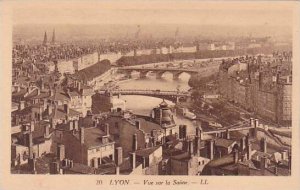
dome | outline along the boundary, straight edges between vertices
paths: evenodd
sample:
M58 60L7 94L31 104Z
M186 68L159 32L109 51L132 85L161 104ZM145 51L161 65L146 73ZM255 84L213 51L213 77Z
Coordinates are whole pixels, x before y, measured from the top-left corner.
M160 107L168 107L168 105L165 101L164 99L160 104Z

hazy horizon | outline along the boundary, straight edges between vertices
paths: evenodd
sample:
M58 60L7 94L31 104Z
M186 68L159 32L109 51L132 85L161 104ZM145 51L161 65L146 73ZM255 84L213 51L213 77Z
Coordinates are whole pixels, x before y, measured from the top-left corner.
M234 2L228 3L197 2L193 1L189 2L183 2L175 1L173 4L167 1L163 2L136 2L132 1L119 3L123 1L111 2L105 1L85 3L80 4L77 2L71 3L64 1L58 4L54 3L19 3L14 8L13 21L14 27L13 29L14 37L21 38L41 38L46 30L50 34L55 27L57 39L78 35L83 37L112 38L132 37L138 29L137 26L140 25L140 36L151 36L155 38L173 37L178 27L178 36L184 37L209 36L215 37L218 36L228 37L233 36L282 36L292 36L293 12L291 7L278 3L273 3L272 5L264 4L268 9L263 6L259 6L249 3Z

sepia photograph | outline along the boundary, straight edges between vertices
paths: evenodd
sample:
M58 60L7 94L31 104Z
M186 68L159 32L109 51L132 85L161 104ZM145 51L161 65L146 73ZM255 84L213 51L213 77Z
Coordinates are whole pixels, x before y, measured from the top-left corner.
M294 114L295 99L293 90L295 86L295 57L299 51L295 52L296 41L295 16L299 4L292 2L271 1L269 5L263 2L181 1L170 2L166 1L114 1L64 1L58 2L24 1L10 3L10 41L5 47L10 53L5 72L9 73L5 85L10 94L4 100L10 107L2 113L7 112L7 132L1 133L11 139L5 145L9 150L6 155L9 165L7 172L11 178L22 176L70 176L95 176L94 187L107 183L112 186L134 184L159 186L150 179L156 176L167 177L171 181L161 181L162 185L205 185L222 176L230 176L240 180L239 176L274 177L284 181L290 179L298 164L291 164L298 159L294 151L299 149L299 134L295 134L295 123L299 115ZM118 180L118 176L149 176L140 181ZM110 176L110 182L103 181L101 176ZM187 180L184 176L195 176L191 182ZM241 178L247 183L248 178Z

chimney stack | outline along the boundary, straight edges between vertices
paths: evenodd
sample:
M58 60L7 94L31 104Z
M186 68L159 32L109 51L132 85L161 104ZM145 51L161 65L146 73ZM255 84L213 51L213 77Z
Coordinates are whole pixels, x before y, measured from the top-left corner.
M117 147L115 150L115 161L117 166L120 166L122 164L123 158L123 152L122 147Z
M29 158L28 161L29 170L34 174L36 173L36 162L35 158Z
M45 98L43 101L43 111L46 111L47 109L47 100Z
M267 167L267 159L264 155L262 158L261 156L260 165L260 169L263 176L265 172L265 170Z
M115 171L116 175L120 175L120 167L118 166L116 166L116 173Z
M107 123L105 123L105 133L108 138L110 135L110 131L109 124Z
M54 93L53 89L50 89L50 97L54 96Z
M135 152L131 152L133 153L130 153L130 162L132 169L135 169L136 167L136 156Z
M196 147L196 153L198 157L200 156L201 142L201 136L202 132L200 128L198 126L196 129L196 135L195 139Z
M209 159L213 160L214 158L214 141L212 138L209 142Z
M288 158L288 151L286 150L284 150L281 152L282 160L287 160Z
M81 82L78 82L77 87L78 92L80 92L81 88Z
M251 155L252 149L250 139L249 132L246 137L246 143L247 157L248 160L251 160Z
M229 129L226 129L225 136L226 134L226 139L230 139L230 134Z
M56 129L56 125L53 119L54 118L50 118L50 124L52 129Z
M265 137L262 138L260 143L261 147L260 147L262 152L267 153L267 142Z
M135 125L138 130L140 130L141 129L140 122L141 121L135 121Z
M65 146L62 144L58 144L57 149L57 156L60 161L64 160L65 158Z
M25 101L20 101L19 106L19 111L23 110L25 107Z
M138 144L137 139L137 134L134 134L133 137L133 146L132 147L134 152L137 150L138 146L137 142Z
M98 168L98 158L95 157L93 158L94 168Z
M239 154L238 150L234 150L233 153L234 163L238 163L239 159Z
M79 133L80 137L80 143L83 144L84 144L84 127L80 127L80 135Z
M50 133L50 124L46 124L45 126L44 137L47 138L49 137Z
M254 128L255 126L255 122L254 118L250 118L250 127Z
M52 113L52 103L48 105L47 106L47 111L48 115L51 115Z
M64 104L64 111L68 116L69 114L69 105L68 104Z
M243 136L240 140L240 148L242 152L246 147L246 137Z
M78 131L78 120L74 120L74 130L77 131Z
M163 146L166 142L164 141L166 141L166 137L164 136L162 136L161 139L161 143Z
M187 135L187 126L185 125L180 125L179 128L179 138L182 139L186 139Z
M193 140L189 140L188 143L188 151L191 156L195 155L194 154Z
M70 131L74 129L73 125L73 121L70 120L69 123L69 129Z

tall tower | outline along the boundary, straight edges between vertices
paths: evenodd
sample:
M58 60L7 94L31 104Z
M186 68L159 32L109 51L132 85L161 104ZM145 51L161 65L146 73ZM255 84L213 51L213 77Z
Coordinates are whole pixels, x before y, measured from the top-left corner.
M43 45L47 45L47 35L46 31L45 31L43 43Z
M55 29L53 29L52 40L52 42L50 43L55 44Z

